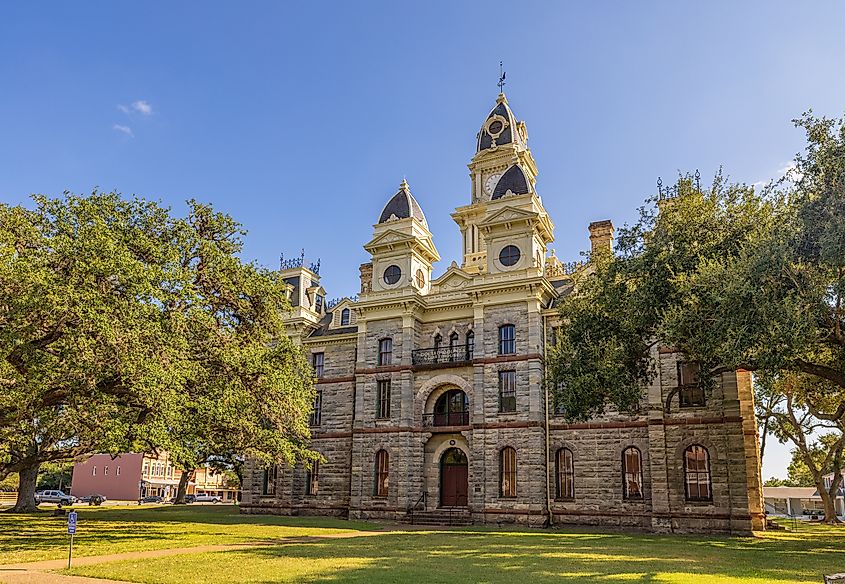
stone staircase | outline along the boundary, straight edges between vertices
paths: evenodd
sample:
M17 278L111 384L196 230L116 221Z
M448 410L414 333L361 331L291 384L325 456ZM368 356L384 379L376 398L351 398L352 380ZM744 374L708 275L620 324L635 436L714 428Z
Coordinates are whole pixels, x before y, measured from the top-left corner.
M472 520L470 512L465 508L459 506L454 508L443 508L427 510L413 510L408 512L408 518L411 524L416 525L447 526L467 526L472 524Z

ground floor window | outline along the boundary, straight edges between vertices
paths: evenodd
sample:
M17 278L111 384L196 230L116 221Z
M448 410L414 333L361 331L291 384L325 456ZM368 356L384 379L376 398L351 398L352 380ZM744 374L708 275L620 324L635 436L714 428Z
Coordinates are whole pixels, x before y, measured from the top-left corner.
M556 497L559 499L570 499L574 498L574 469L572 452L567 448L562 448L557 451L556 458Z
M379 450L376 454L376 474L375 495L381 497L386 497L388 494L389 480L389 455L387 451L383 450Z
M311 469L306 469L306 494L311 495L317 495L319 488L319 477L320 463L317 461L313 461Z
M706 448L700 445L692 445L687 448L684 453L685 492L687 500L694 501L707 501L712 500L712 493L709 454Z
M517 493L516 489L517 471L517 466L516 451L510 447L506 447L501 451L500 460L500 473L501 477L500 484L500 496L505 497L516 497Z
M262 495L275 495L276 490L277 472L277 466L274 465L264 469L263 473L262 490Z
M624 450L622 458L623 470L623 495L625 499L639 499L643 498L642 485L642 458L639 449L632 446Z

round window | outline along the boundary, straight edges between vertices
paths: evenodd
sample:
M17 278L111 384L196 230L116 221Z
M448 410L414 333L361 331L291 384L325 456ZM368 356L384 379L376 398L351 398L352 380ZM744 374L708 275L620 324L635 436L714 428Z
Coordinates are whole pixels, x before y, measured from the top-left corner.
M395 265L390 265L384 272L384 281L388 284L396 284L399 280L401 276L401 269Z
M419 268L416 272L416 278L417 286L422 289L425 285L425 276L424 272L420 269Z
M498 120L494 120L488 127L488 132L492 135L496 135L502 132L503 126L502 122Z
M513 266L518 262L521 256L520 249L513 245L507 245L499 252L499 260L502 265L507 266Z

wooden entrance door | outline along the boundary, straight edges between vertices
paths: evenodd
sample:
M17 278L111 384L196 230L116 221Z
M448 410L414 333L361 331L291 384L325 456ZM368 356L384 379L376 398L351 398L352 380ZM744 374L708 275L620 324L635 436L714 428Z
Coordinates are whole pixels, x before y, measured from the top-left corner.
M449 448L441 457L441 476L440 503L441 507L468 506L468 463L466 455L459 448Z

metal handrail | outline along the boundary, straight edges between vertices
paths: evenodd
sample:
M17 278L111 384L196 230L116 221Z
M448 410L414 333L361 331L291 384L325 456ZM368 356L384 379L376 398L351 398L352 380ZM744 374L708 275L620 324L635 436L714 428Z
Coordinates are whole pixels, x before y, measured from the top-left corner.
M414 523L414 512L417 507L422 503L423 508L422 506L423 512L426 508L427 498L427 493L425 490L420 496L416 502L408 509L408 513L410 516L412 526Z
M470 414L468 410L461 412L435 413L423 414L423 427L429 427L456 426L464 426L469 425Z

